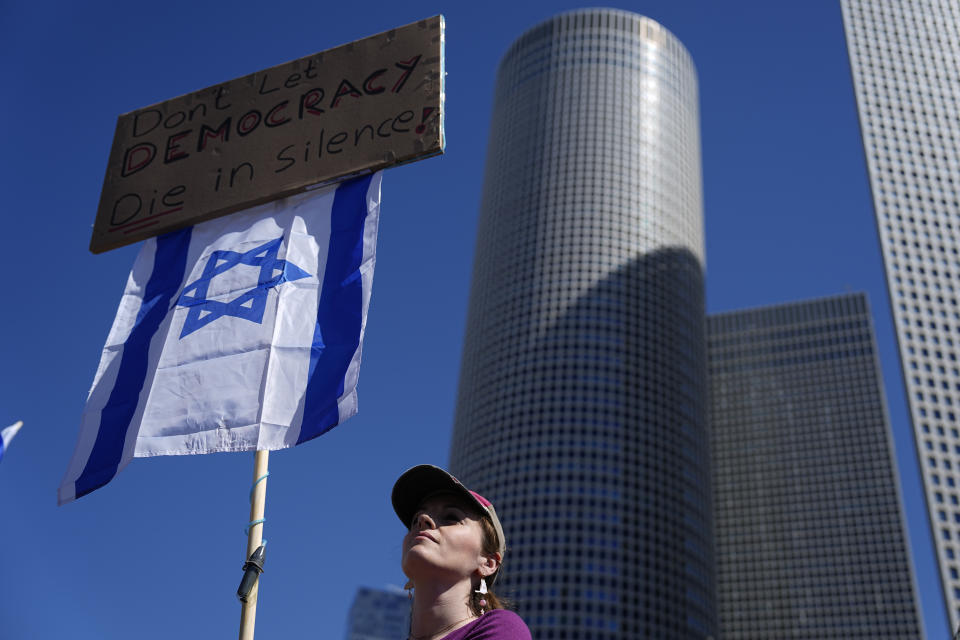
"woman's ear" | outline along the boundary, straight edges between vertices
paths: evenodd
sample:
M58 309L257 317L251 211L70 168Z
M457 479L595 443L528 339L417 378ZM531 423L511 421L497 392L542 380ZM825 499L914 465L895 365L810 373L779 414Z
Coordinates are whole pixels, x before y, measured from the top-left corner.
M494 553L496 554L481 556L479 570L481 577L486 577L491 575L499 569L501 558L500 553Z

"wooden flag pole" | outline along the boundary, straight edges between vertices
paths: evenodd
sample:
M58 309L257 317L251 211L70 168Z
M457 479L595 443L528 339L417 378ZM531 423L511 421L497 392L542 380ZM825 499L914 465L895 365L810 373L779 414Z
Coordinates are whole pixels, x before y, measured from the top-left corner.
M248 531L248 540L247 553L245 557L245 563L261 545L264 514L265 510L266 478L268 471L268 464L269 450L256 450L255 455L255 465L253 478L254 484L251 494L250 524ZM254 584L246 600L242 604L241 622L239 636L239 640L253 640L254 632L259 579Z

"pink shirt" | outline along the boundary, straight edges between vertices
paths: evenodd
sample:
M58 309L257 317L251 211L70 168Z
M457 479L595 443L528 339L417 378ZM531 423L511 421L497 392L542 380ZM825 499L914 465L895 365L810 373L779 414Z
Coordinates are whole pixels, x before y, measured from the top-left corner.
M451 632L441 640L531 640L531 634L527 626L517 614L511 611L502 609L497 609L487 612L476 620Z

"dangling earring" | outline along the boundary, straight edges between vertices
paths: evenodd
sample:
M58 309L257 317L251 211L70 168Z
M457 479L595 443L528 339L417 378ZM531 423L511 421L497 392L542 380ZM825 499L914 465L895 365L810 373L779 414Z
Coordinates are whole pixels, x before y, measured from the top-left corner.
M483 615L485 613L484 609L487 605L487 601L483 597L488 591L487 586L483 577L481 577L479 588L474 592L480 594L480 598L478 602L478 605L480 609L480 615Z
M413 597L413 593L414 585L412 581L408 579L403 588L407 591L408 599L412 601Z

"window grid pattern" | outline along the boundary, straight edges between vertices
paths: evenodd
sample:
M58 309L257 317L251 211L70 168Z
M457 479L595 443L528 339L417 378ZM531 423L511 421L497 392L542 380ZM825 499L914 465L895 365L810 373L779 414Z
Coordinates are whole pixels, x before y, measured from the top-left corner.
M960 338L960 311L957 288L960 282L960 65L960 5L954 0L843 0L841 4L870 182L911 415L945 601L952 629L960 627L960 505L958 501L960 474L960 366L957 342Z
M866 296L859 294L710 316L707 321L710 413L715 499L717 598L721 637L727 640L893 638L912 640L923 637L899 493L899 483Z
M512 597L537 639L704 638L714 634L711 491L705 425L705 363L702 206L697 84L691 57L676 38L654 21L623 11L601 9L568 12L538 25L519 38L506 53L498 73L451 455L451 468L463 480L494 499L511 543L499 588Z

